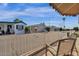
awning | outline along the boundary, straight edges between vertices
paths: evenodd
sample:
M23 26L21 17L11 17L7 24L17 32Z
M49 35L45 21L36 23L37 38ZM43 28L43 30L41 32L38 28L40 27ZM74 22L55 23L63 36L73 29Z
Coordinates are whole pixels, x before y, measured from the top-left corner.
M51 6L61 14L63 15L67 15L71 16L78 15L79 13L79 3L50 3L50 7Z

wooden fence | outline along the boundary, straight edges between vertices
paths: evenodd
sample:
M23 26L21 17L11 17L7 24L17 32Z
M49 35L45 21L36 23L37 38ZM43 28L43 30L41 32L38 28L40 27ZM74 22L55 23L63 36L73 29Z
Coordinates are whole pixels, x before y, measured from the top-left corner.
M66 37L66 31L65 33L59 32L55 32L51 31L53 32L41 33L35 33L31 34L17 35L10 35L0 36L0 56L17 56L27 53L26 55L28 55L28 54L33 52L31 51L36 51L37 49L44 48L46 43L51 44L49 43L55 42L55 41L64 37ZM43 53L43 52L42 51L42 53Z

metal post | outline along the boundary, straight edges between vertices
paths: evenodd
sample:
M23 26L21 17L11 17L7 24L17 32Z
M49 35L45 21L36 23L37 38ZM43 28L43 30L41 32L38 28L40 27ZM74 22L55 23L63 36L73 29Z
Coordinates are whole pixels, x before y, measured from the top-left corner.
M32 33L32 30L30 25L30 33Z
M79 27L79 14L78 16L78 29Z

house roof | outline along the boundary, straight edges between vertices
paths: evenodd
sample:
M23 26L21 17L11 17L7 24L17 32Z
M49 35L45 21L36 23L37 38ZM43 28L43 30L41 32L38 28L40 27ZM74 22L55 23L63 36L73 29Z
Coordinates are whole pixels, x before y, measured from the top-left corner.
M22 21L20 22L10 22L4 21L0 21L0 24L5 24L3 23L7 24L11 24L22 23L26 25L28 25L26 23Z
M40 24L31 25L31 26L36 27L41 26L45 26L45 24L44 23L40 23Z

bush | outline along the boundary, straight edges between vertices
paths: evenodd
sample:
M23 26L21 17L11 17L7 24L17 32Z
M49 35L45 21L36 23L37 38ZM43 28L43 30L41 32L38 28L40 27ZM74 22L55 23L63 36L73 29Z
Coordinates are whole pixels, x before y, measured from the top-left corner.
M60 28L60 32L61 31L64 29Z
M50 32L48 31L50 31L50 27L46 27L46 29L45 27L46 31Z
M30 31L30 27L28 26L26 27L25 28L25 33L29 33Z
M73 30L78 31L78 27L74 27Z

